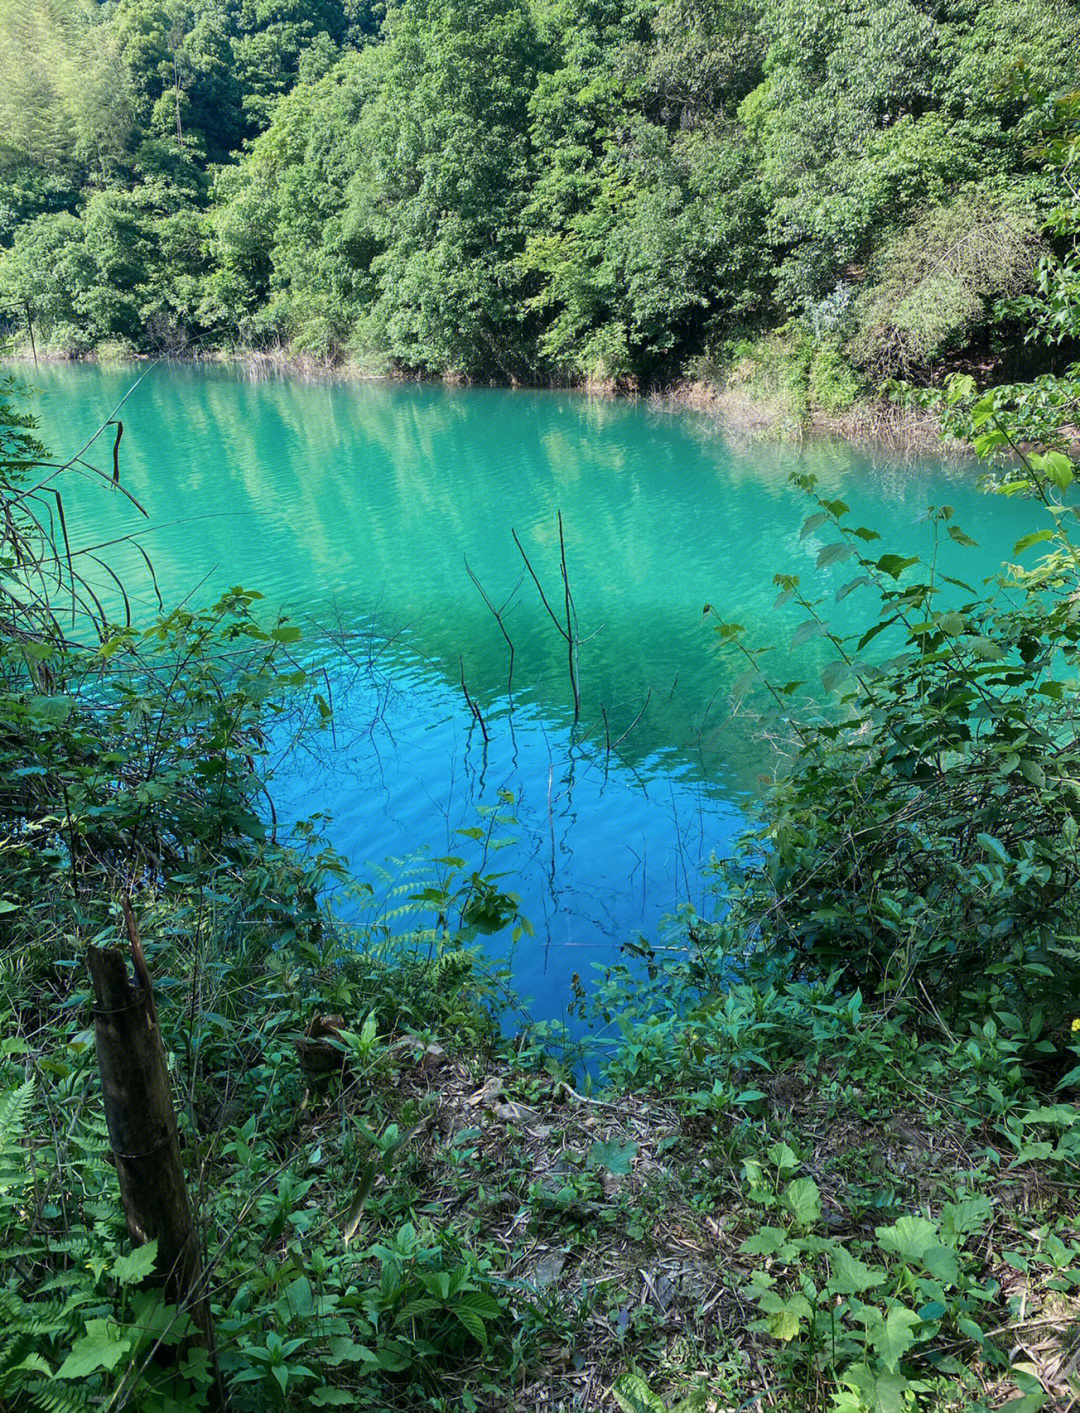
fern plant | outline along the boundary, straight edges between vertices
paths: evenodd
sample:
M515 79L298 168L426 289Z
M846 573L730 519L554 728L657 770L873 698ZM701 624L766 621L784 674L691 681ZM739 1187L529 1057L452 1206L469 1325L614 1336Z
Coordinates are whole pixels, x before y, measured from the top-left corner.
M32 1410L36 1413L80 1413L108 1401L115 1409L129 1404L148 1409L154 1406L153 1377L161 1374L144 1359L154 1342L172 1343L182 1335L184 1324L154 1291L138 1289L157 1255L154 1241L123 1255L127 1244L102 1126L79 1105L83 1075L79 1070L57 1079L55 1089L28 1080L0 1093L0 1409ZM200 1389L186 1388L184 1406L200 1407ZM68 1114L65 1128L50 1122L49 1106ZM31 1140L41 1133L47 1137L34 1147Z

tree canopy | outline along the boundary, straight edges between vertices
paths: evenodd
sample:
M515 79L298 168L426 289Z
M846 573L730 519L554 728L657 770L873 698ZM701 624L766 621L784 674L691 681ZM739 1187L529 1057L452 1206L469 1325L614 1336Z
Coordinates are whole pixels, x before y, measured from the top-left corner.
M952 359L991 355L1010 327L1001 303L1024 293L1041 250L1053 184L1030 153L1050 102L1080 85L1080 11L1065 0L525 0L316 0L28 0L0 11L0 310L13 329L32 320L41 342L75 352L114 342L136 350L272 347L423 373L512 380L668 383L742 341L795 325L866 383L898 373L929 379Z

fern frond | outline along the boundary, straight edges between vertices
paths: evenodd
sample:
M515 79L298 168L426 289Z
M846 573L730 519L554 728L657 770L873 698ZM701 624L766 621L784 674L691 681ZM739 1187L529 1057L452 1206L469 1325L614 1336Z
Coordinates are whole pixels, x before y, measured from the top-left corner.
M0 1097L0 1191L6 1190L20 1181L25 1181L26 1157L21 1145L24 1126L34 1094L34 1084L31 1080Z

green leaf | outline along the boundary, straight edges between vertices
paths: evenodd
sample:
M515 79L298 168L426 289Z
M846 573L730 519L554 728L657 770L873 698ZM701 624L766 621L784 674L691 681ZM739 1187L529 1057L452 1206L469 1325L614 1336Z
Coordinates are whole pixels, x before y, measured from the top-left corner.
M781 1172L795 1170L799 1165L798 1157L788 1144L783 1142L778 1142L771 1145L767 1152L770 1160Z
M651 1390L643 1378L636 1373L623 1373L616 1379L612 1389L612 1394L623 1413L665 1413L665 1405L662 1399Z
M1018 540L1013 547L1013 553L1018 555L1034 545L1053 539L1053 532L1049 530L1043 530L1025 536Z
M766 1325L769 1333L783 1342L788 1342L797 1337L803 1327L803 1321L812 1318L813 1310L806 1297L797 1292L785 1300L773 1292L767 1292L759 1298L760 1307L767 1314Z
M786 1308L771 1314L767 1317L766 1324L769 1333L775 1338L783 1342L788 1342L796 1338L800 1332L802 1321L797 1313Z
M959 1267L956 1253L944 1245L938 1244L927 1247L922 1257L922 1263L927 1272L944 1285L954 1285L959 1277Z
M487 1331L484 1321L475 1309L461 1303L451 1307L454 1316L477 1342L486 1347L487 1343Z
M942 1228L946 1235L960 1237L981 1232L987 1224L992 1213L992 1203L981 1194L945 1204L942 1210L941 1220Z
M921 1325L919 1317L914 1311L899 1305L893 1305L878 1329L870 1333L871 1344L890 1373L895 1371L900 1360L915 1342L915 1329Z
M904 570L918 563L918 557L905 557L895 554L887 554L880 557L875 566L896 581Z
M788 1240L788 1234L784 1229L770 1226L765 1226L742 1243L740 1251L745 1254L767 1256L776 1255Z
M810 1228L821 1220L821 1203L820 1192L815 1182L809 1178L799 1178L786 1186L782 1200L783 1204L795 1219L797 1225L804 1230Z
M856 648L856 652L861 652L869 643L897 621L897 617L893 616L868 629L860 638Z
M59 725L66 721L74 708L75 702L73 697L61 695L48 696L44 695L35 695L28 698L27 706L31 716L36 724Z
M355 1407L357 1403L357 1394L353 1392L325 1385L304 1396L309 1405L316 1407L339 1406L343 1407L347 1406Z
M882 1249L897 1254L907 1262L921 1262L924 1253L930 1246L940 1244L938 1229L934 1223L921 1217L903 1216L892 1226L876 1228L875 1234L879 1245Z
M948 528L948 534L954 541L964 546L978 548L977 542L957 526L950 525Z
M104 1319L93 1319L88 1322L86 1334L77 1340L57 1372L56 1378L75 1379L84 1378L100 1369L110 1370L131 1350L131 1339L122 1334L119 1326Z
M149 1276L154 1267L158 1250L158 1242L156 1238L140 1246L128 1255L119 1257L112 1266L111 1274L123 1285L137 1284Z
M841 601L857 588L874 582L869 575L863 574L851 580L837 589L835 596L837 602Z
M812 515L804 522L800 532L800 540L805 539L829 520L829 516L824 513L820 512Z
M1035 1108L1022 1116L1021 1123L1025 1125L1032 1124L1044 1124L1066 1128L1074 1126L1080 1119L1080 1111L1075 1106L1067 1104L1054 1105Z
M631 1171L633 1160L638 1150L637 1145L631 1141L621 1145L616 1140L598 1141L592 1144L588 1154L588 1165L593 1168L601 1167L615 1175L625 1175Z
M831 1270L829 1288L836 1293L854 1295L860 1294L881 1284L886 1278L887 1273L880 1267L872 1268L851 1254L842 1246L835 1244L830 1248L829 1255Z
M977 842L984 852L991 854L996 860L1004 865L1010 864L1010 857L1004 846L997 838L986 833L978 833Z
M909 1386L908 1381L899 1373L881 1372L876 1373L863 1363L849 1367L843 1374L842 1381L856 1396L859 1413L901 1413L905 1406L904 1394Z
M1045 789L1047 782L1045 772L1038 762L1028 759L1022 759L1019 766L1020 774L1031 783L1041 789Z
M845 542L841 541L824 546L819 552L816 563L818 568L825 568L837 563L844 562L852 556L853 550L851 546Z
M823 690L828 693L836 689L851 673L851 666L842 659L837 659L826 666L822 673Z
M1060 490L1065 490L1070 486L1074 478L1074 466L1070 459L1059 451L1050 451L1041 456L1041 468L1049 480ZM1032 458L1033 465L1037 458Z

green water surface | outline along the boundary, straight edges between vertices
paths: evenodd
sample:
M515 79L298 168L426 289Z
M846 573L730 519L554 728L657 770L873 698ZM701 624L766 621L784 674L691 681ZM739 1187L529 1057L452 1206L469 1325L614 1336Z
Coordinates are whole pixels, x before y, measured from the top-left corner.
M513 796L516 825L498 831L513 842L490 866L509 870L538 934L514 956L515 979L540 1016L562 1015L574 971L582 975L683 900L710 909L703 864L729 850L771 762L750 714L730 712L729 688L742 666L722 651L701 609L710 602L772 652L775 676L816 678L825 660L820 643L789 653L795 618L773 611L775 572L803 574L825 597L832 622L852 629L871 608L858 594L832 603L851 567L815 572L821 538L799 532L812 507L787 482L791 470L811 470L883 536L882 549L929 553L929 528L917 521L928 505L949 503L978 550L948 546L949 568L973 582L994 571L1035 519L1031 507L979 494L970 464L896 459L821 442L794 447L731 440L703 417L567 393L250 379L229 370L156 366L123 404L122 479L149 513L145 521L120 497L85 484L69 495L68 515L77 544L135 534L151 558L165 602L207 601L234 584L255 589L302 622L335 706L334 728L295 754L277 784L282 813L329 812L331 837L360 873L371 862L478 848L458 831L485 819L476 812ZM110 414L142 369L44 365L29 377L46 442L68 455ZM557 520L561 511L576 620L581 710L575 723L567 647L524 564L515 532L557 619L566 619ZM140 617L156 607L144 565L130 543L107 552ZM512 682L508 643L465 566L500 612L514 649ZM489 732L485 743L462 689L462 679ZM97 465L110 463L110 442L96 445Z

